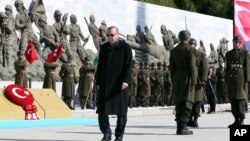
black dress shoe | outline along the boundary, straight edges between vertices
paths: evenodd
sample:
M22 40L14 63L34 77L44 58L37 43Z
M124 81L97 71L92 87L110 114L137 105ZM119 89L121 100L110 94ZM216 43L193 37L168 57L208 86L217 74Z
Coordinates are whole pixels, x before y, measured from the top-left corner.
M104 136L101 141L111 141L112 137L111 139L111 135L104 135Z
M122 141L123 139L123 137L115 137L117 138L113 141Z

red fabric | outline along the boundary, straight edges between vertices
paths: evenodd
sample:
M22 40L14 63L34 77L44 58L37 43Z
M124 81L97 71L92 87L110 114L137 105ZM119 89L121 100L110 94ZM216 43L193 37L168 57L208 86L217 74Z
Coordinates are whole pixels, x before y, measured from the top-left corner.
M239 35L242 39L242 45L248 50L250 50L250 16L250 0L234 0L234 29L235 35Z
M38 56L33 43L32 41L28 41L28 45L25 52L25 56L27 61L31 64L37 60L38 60Z
M12 85L8 85L5 89L5 93L10 101L11 101L16 104L21 106L32 105L34 101L34 98L31 92L25 88L20 85L16 84L10 84Z
M63 48L64 48L64 44L63 43L60 45L50 53L49 54L47 58L47 62L56 62L59 57L61 56Z

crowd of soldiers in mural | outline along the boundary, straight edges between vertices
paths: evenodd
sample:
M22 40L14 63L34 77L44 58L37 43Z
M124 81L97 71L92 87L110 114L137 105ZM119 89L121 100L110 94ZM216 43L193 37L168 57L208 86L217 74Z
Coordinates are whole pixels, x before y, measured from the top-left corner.
M89 37L84 36L77 21L76 14L70 14L70 25L66 25L68 14L64 14L59 10L55 10L54 15L55 22L52 26L47 24L47 18L43 15L37 18L27 11L22 0L16 0L14 5L18 14L14 18L12 6L8 4L5 7L5 12L0 12L0 65L4 67L14 67L16 71L15 79L15 83L27 87L26 68L27 64L23 55L29 40L33 42L40 59L44 60L44 68L45 74L43 88L51 88L56 91L55 85L56 81L56 69L61 66L59 75L63 82L62 91L63 101L73 110L75 104L71 105L75 95L75 87L78 82L77 94L79 93L80 104L82 109L87 108L94 109L96 100L95 96L96 94L94 82L95 68L93 63L91 63L91 57L86 55L84 48L88 41ZM174 104L172 98L172 92L173 86L171 78L171 73L169 67L169 61L160 61L149 53L138 50L135 50L132 71L132 77L130 91L129 107L170 106ZM198 63L196 67L200 70L199 85L202 87L201 92L203 96L200 104L204 112L204 104L209 103L210 107L209 113L214 113L216 104L229 102L227 94L224 69L225 55L228 50L228 40L224 37L219 40L220 43L216 50L212 42L210 45L211 53L206 55L206 49L201 39L198 46L196 39L190 39L190 45L194 45L198 52L203 54L196 58L202 62L202 70ZM99 29L95 23L95 19L94 15L90 15L89 19L90 23L86 20L91 37L92 36L95 47L99 52L101 44L107 42L106 32L107 28L107 23L103 20ZM154 36L148 26L144 26L144 33L139 24L136 27L136 34L132 36L134 41L139 44L148 44L152 46L158 45ZM163 24L160 28L162 36L163 46L165 50L170 51L179 41L178 37ZM49 53L57 47L63 41L65 48L60 58L60 62L54 62L50 63L45 61ZM40 36L39 41L31 25L34 22L40 30L39 34ZM83 66L78 70L79 75L76 74L76 65L72 65L74 60L78 66ZM21 35L19 38L16 33L17 30L21 31ZM44 47L41 51L42 43ZM191 31L188 31L190 35L191 38Z

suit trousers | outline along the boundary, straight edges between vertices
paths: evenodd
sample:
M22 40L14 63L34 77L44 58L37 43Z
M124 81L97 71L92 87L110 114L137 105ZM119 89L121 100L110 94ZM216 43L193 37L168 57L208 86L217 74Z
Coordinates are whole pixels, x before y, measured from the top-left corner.
M112 133L112 131L110 127L109 119L108 115L100 114L98 116L99 127L101 131L104 135L111 135ZM115 132L115 136L118 137L122 137L124 133L127 121L127 115L117 115L117 122Z

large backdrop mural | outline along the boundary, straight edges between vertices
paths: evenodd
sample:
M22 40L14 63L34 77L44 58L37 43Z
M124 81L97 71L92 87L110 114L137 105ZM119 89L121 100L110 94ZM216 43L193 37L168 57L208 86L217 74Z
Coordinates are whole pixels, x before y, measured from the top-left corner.
M115 25L119 27L120 31L120 37L125 39L128 44L133 48L134 59L140 63L156 63L160 62L168 65L169 61L169 50L179 43L177 34L179 31L185 29L189 31L192 37L199 41L199 49L208 55L210 65L218 66L218 63L223 63L223 58L226 51L231 48L229 42L232 38L232 21L215 17L208 16L190 12L143 3L131 0L118 1L114 0L62 0L58 1L52 0L2 0L0 8L0 80L9 81L13 81L18 71L27 71L29 78L35 81L41 81L45 78L46 62L54 62L53 57L59 58L56 62L55 68L60 66L71 58L72 58L75 65L76 74L79 75L79 69L82 65L83 58L89 57L93 63L98 57L98 52L100 49L100 45L107 41L106 32L108 26ZM29 60L26 56L33 52L38 55L31 55ZM58 68L56 69L56 77L59 82ZM23 62L24 56L26 57L27 61ZM56 53L61 49L60 55ZM32 45L28 44L32 41Z

